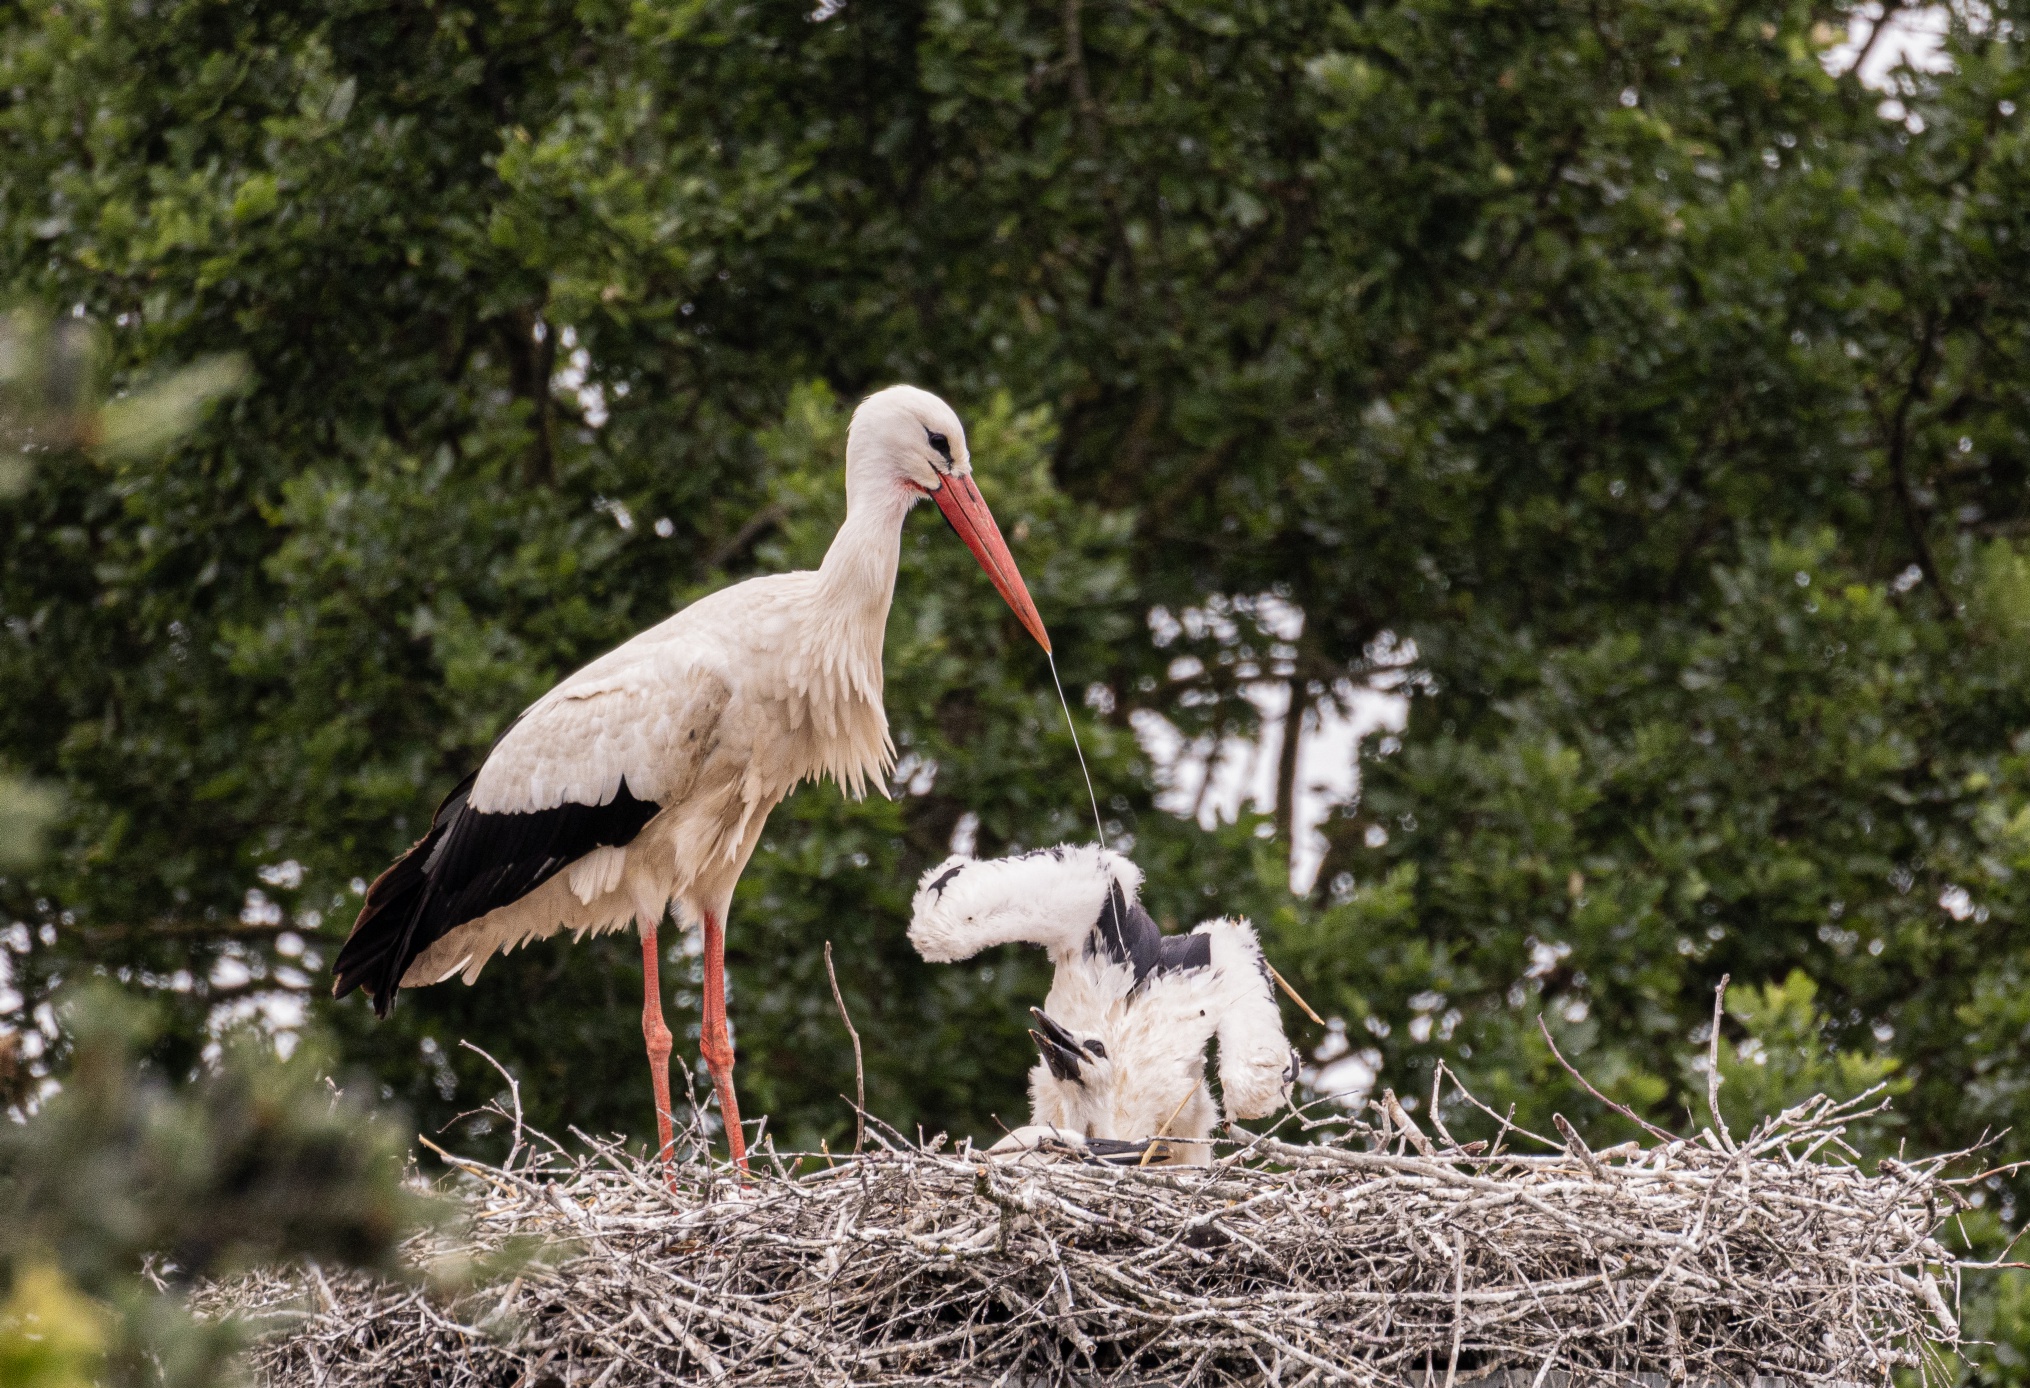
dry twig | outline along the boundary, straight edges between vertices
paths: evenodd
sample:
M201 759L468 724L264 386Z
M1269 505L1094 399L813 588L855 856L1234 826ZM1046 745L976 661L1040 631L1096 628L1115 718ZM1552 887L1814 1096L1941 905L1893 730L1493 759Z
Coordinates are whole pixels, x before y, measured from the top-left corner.
M824 950L828 977L838 1010L851 1039L855 1056L856 1086L855 1116L856 1120L856 1136L854 1152L857 1156L863 1149L865 1142L865 1090L864 1071L860 1038L846 1008L833 966L831 941L826 940Z

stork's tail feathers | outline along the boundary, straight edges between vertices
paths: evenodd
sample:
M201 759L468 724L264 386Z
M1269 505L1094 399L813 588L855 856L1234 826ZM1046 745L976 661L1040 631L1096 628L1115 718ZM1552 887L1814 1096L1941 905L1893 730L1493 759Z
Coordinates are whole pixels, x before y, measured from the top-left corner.
M334 962L333 997L342 999L356 988L366 989L377 1017L385 1018L391 1009L400 976L406 967L407 946L429 886L421 866L443 831L436 827L376 879L368 890L360 915Z
M333 996L341 999L357 988L366 989L377 1017L388 1016L402 976L418 950L416 927L431 892L426 867L468 796L477 773L467 776L440 805L429 831L371 884L352 930L333 963Z

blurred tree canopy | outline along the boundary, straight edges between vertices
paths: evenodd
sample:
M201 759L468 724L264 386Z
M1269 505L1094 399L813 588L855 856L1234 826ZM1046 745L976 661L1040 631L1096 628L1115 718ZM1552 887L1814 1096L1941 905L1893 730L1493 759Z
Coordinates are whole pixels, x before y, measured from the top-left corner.
M2030 182L2024 18L2011 0L1951 12L1945 72L1899 71L1892 101L1824 61L1858 12L1834 3L1088 0L766 6L693 0L387 4L61 1L0 18L0 252L12 292L104 326L109 379L129 391L216 352L243 352L251 379L167 453L56 445L0 516L0 757L63 793L48 858L0 883L6 1017L42 1066L34 1009L58 977L99 967L164 999L189 1061L221 1006L291 1029L313 1010L434 1128L494 1092L468 1037L519 1071L537 1124L649 1132L629 943L546 944L491 964L479 985L414 991L386 1025L324 999L327 964L362 890L513 715L561 674L718 584L817 559L838 516L843 421L860 392L903 378L945 393L967 418L982 480L1051 626L1107 814L1151 874L1151 907L1179 927L1216 912L1252 913L1280 965L1341 1027L1302 1044L1419 1095L1442 1057L1493 1102L1611 1119L1565 1081L1534 1028L1539 1012L1603 1088L1669 1124L1704 1097L1692 1071L1722 972L1738 980L1727 1065L1778 1065L1752 1092L1893 1078L1899 1139L1934 1148L2030 1120ZM890 715L905 758L892 802L807 788L778 810L735 903L730 939L741 1084L777 1135L804 1145L848 1131L851 1061L820 962L828 938L868 1053L870 1106L898 1125L988 1134L1019 1111L1038 961L1014 953L932 970L902 940L912 880L957 838L986 853L1089 834L1083 786L1046 671L959 547L926 515L911 520L888 649ZM1284 742L1275 812L1209 831L1165 811L1134 720L1160 716L1187 737L1255 734L1260 685L1286 687L1300 717L1378 686L1408 694L1408 728L1362 745L1363 798L1334 816L1316 889L1286 887L1295 757Z
M338 1090L320 1037L283 1044L229 1006L209 1015L200 1067L178 1076L147 1054L161 1034L164 1010L88 973L37 1004L34 1031L0 1025L0 1191L0 1383L21 1388L81 1388L88 1384L202 1388L239 1381L234 1357L252 1328L229 1318L192 1316L183 1298L195 1285L257 1264L311 1258L405 1276L396 1248L443 1211L406 1182L406 1122L363 1097ZM108 399L99 370L99 333L78 317L56 322L32 306L0 314L0 435L10 452L0 491L19 491L42 453L82 450L102 461L142 461L177 444L215 400L241 387L248 372L237 353L216 354ZM56 796L32 782L0 775L0 866L32 869L41 857L40 831L57 811ZM22 1010L9 954L0 953L0 1015ZM29 948L25 923L13 922L4 935L12 954ZM59 1081L44 1055L51 1038L68 1050ZM459 1281L486 1268L438 1265L432 1276Z
M205 1388L238 1381L231 1360L252 1329L227 1319L192 1317L182 1295L199 1282L293 1257L401 1275L397 1245L443 1210L404 1183L405 1125L361 1097L328 1086L328 1057L307 1046L282 1059L258 1028L238 1027L216 1048L206 1072L179 1086L143 1056L161 1020L156 1010L97 980L68 989L63 1018L72 1050L63 1085L28 1122L0 1125L0 1380L15 1388L81 1388L88 1384Z

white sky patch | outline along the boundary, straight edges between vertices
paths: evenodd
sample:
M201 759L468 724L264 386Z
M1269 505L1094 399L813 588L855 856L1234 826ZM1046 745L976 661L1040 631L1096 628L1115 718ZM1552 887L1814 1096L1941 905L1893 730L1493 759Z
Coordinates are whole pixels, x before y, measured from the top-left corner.
M280 905L273 901L260 888L251 888L247 890L239 918L242 924L255 927L280 925L284 918L284 913Z
M206 1029L211 1039L201 1053L207 1064L216 1064L223 1054L221 1039L227 1032L237 1027L254 1024L269 1037L278 1054L285 1060L291 1055L299 1042L299 1034L307 1019L307 1001L299 992L263 991L213 1006L207 1015Z
M207 980L213 988L224 990L236 989L245 986L253 980L252 970L243 960L229 955L221 955L213 961Z
M1205 829L1234 821L1247 803L1264 814L1275 811L1277 774L1288 718L1290 687L1285 680L1263 679L1242 684L1241 692L1254 707L1260 722L1259 737L1188 738L1168 718L1152 710L1135 710L1129 721L1155 769L1159 788L1157 806L1181 817L1193 817ZM1290 886L1295 893L1311 891L1328 847L1321 828L1335 807L1353 803L1359 793L1358 750L1361 739L1380 731L1401 731L1407 717L1407 699L1394 688L1362 685L1343 679L1307 712L1299 730ZM1160 646L1189 629L1230 645L1239 639L1238 627L1224 611L1191 611L1176 617L1161 611L1151 614L1150 624ZM1304 619L1301 608L1266 593L1247 605L1255 623L1267 634L1288 642L1300 636ZM1179 655L1171 670L1173 679L1192 679L1203 668L1197 656ZM1382 684L1401 683L1400 669L1383 671Z
M1357 1111L1364 1105L1379 1075L1384 1058L1378 1049L1367 1047L1354 1052L1346 1033L1346 1024L1342 1018L1332 1016L1327 1023L1327 1035L1313 1053L1314 1064L1301 1066L1299 1080L1312 1095L1330 1099L1339 1106Z
M1887 29L1870 49L1858 75L1863 84L1876 90L1893 90L1889 74L1902 62L1925 73L1949 70L1951 63L1941 50L1951 17L1945 6L1929 6L1896 10L1889 18ZM1846 40L1826 50L1821 59L1828 72L1838 75L1850 71L1880 20L1883 8L1880 2L1864 5L1851 16ZM1903 118L1900 110L1886 117L1899 120Z
M305 874L302 863L292 858L277 864L264 865L258 868L256 875L264 884L288 890L295 890L302 885Z
M970 858L975 854L979 827L981 822L978 814L969 810L961 815L953 830L948 849L953 854Z
M902 755L891 776L891 787L917 797L927 795L934 789L940 765L935 759L923 757L914 751Z
M580 344L575 329L567 324L559 331L559 347L565 363L551 377L552 390L575 398L585 424L592 429L601 428L610 418L605 386L593 378L592 359L588 350ZM626 391L616 390L617 394L625 395Z

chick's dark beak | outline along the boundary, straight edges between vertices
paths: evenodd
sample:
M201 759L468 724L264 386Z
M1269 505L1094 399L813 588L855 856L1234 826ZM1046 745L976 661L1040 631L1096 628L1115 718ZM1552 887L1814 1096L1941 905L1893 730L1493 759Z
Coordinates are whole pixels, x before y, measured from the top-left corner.
M1032 1008L1030 1012L1038 1025L1029 1032L1051 1074L1061 1081L1084 1084L1082 1070L1088 1058L1072 1035L1040 1009Z

